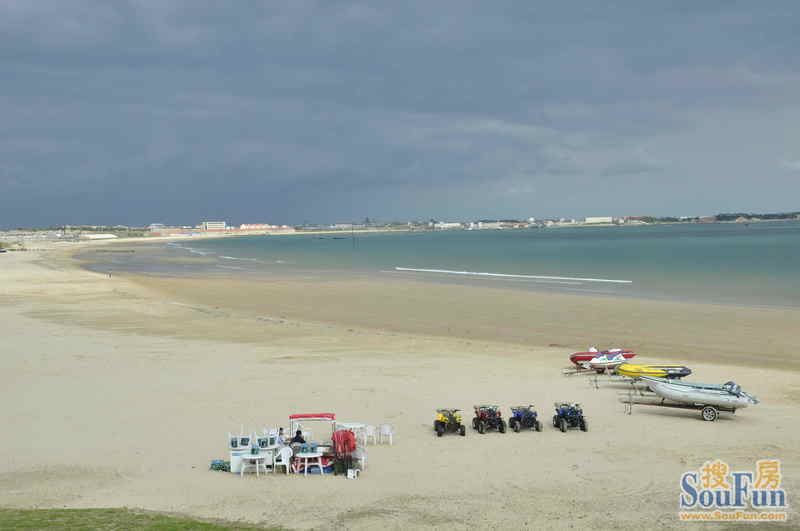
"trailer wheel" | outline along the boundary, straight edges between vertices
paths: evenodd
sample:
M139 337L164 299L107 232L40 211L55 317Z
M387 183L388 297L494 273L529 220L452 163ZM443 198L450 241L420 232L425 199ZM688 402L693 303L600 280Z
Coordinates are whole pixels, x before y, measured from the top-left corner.
M718 413L717 409L711 406L705 406L702 410L701 415L704 421L715 421L718 417Z

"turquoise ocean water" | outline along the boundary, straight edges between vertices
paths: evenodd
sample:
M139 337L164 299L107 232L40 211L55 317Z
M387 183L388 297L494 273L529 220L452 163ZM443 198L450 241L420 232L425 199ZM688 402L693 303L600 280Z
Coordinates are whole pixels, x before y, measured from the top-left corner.
M260 236L179 242L168 245L169 252L215 257L214 271L228 275L247 274L312 274L318 277L369 276L494 286L504 288L767 306L800 306L800 222L777 222L773 223L652 225L629 227L589 227L487 231L455 231L355 234L355 243L349 233L326 235ZM396 267L514 275L508 277L426 272L396 271ZM598 280L621 280L627 282L602 282ZM546 276L560 279L530 278Z

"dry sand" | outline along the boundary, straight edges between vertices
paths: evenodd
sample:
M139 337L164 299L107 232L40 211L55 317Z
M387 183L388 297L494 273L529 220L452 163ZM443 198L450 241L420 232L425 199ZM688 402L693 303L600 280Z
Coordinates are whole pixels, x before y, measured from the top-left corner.
M798 320L797 311L590 298L403 282L316 282L283 279L267 284L197 280L112 278L78 269L65 251L0 254L0 320L2 324L2 446L0 450L0 505L19 507L135 507L304 528L493 528L682 527L677 518L679 474L719 457L738 469L752 469L757 458L780 457L791 502L800 485L798 357L790 345ZM314 477L240 478L207 470L210 459L226 457L226 432L284 425L289 412L334 411L341 420L394 424L396 445L370 447L368 469L359 481ZM685 362L693 367L695 380L717 382L734 379L763 400L760 405L706 424L693 412L640 407L626 416L612 386L591 387L585 377L562 377L559 372L571 350L613 341L638 349L643 361ZM504 406L532 401L546 420L543 432L434 437L431 418L435 407L461 407L469 418L471 404L489 401ZM547 424L554 400L581 400L590 422L590 432L559 433Z

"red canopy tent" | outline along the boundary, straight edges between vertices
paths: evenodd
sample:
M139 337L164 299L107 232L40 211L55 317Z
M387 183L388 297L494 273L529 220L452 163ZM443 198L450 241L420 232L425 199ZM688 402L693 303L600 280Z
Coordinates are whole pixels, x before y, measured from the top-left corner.
M298 426L305 422L329 422L331 426L331 435L333 432L336 418L334 413L307 413L303 414L294 414L289 416L290 434L293 435L296 431Z
M335 414L331 413L312 413L310 414L294 414L289 416L289 420L299 419L316 420L335 420Z

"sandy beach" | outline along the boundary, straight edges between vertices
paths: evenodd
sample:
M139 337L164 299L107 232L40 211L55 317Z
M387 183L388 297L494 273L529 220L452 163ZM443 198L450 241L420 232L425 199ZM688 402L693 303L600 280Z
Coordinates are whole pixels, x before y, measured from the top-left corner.
M48 250L0 255L0 317L3 327L2 446L0 460L0 505L11 507L133 507L304 529L511 528L678 528L679 475L718 458L739 470L753 470L756 459L781 458L788 496L800 491L800 430L796 423L800 394L796 340L797 310L742 307L515 292L510 290L425 283L405 279L332 281L281 277L268 282L103 275L83 270L71 256L78 247L65 244ZM227 457L226 433L284 425L290 413L332 411L343 421L393 424L396 434L395 445L370 446L367 470L357 482L336 478L272 476L258 479L208 471L210 459ZM686 363L694 369L693 380L719 383L734 379L763 402L709 424L692 411L639 407L627 416L613 385L590 386L587 378L561 376L568 354L594 344L635 348L642 361ZM582 402L591 431L560 433L545 422L544 432L435 437L431 424L436 407L460 407L469 419L473 403L500 403L506 416L510 405L533 402L547 421L556 399Z

